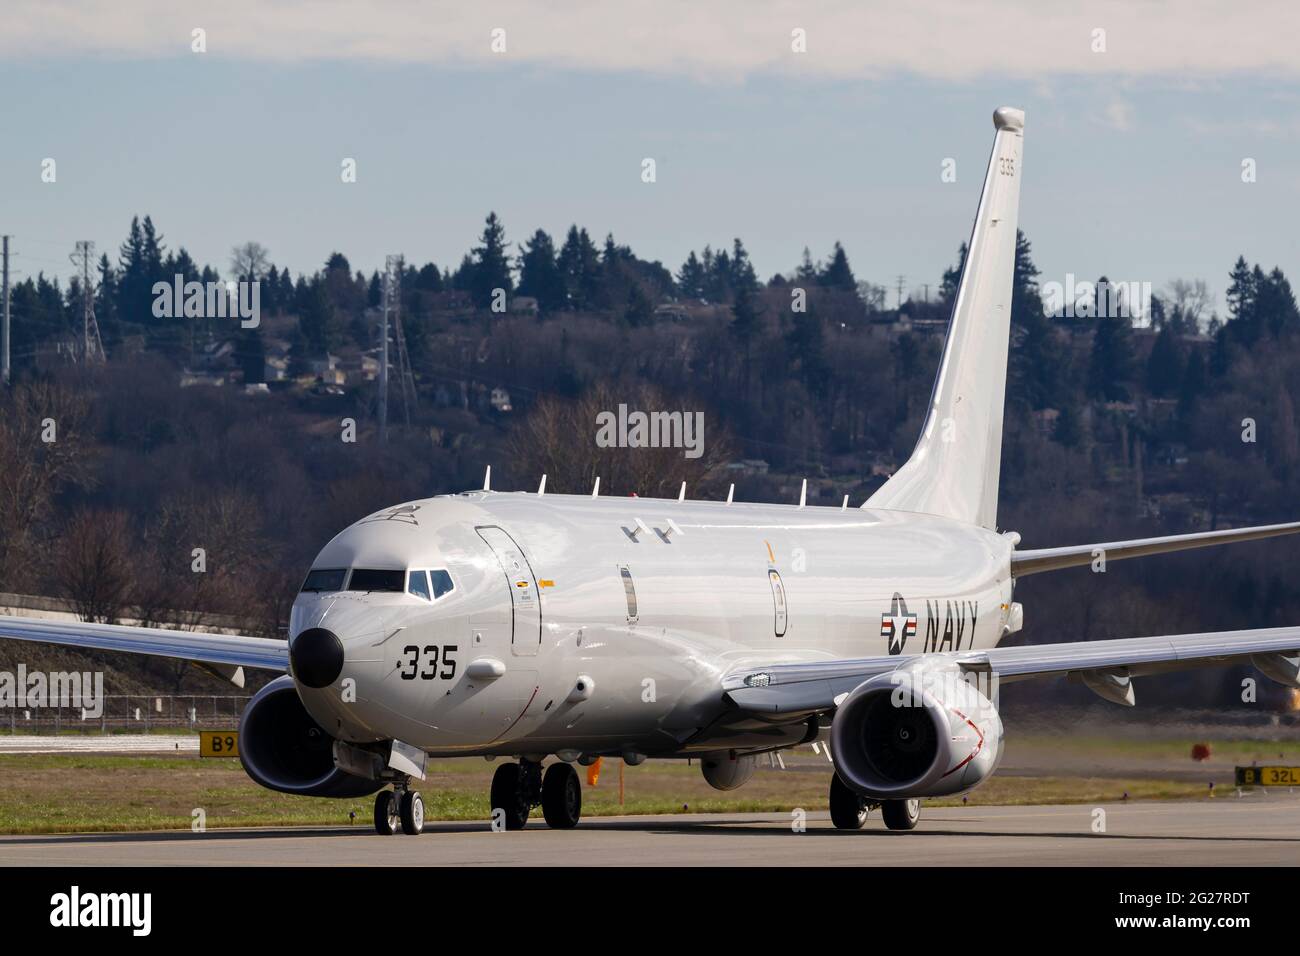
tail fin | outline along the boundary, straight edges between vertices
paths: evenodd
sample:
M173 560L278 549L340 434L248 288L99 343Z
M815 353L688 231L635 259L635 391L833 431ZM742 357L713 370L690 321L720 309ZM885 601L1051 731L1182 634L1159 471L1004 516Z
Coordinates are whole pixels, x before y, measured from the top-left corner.
M912 456L862 507L938 514L994 529L996 520L1014 266L1016 248L1024 114L1020 110L1004 107L994 112L995 139L925 424Z

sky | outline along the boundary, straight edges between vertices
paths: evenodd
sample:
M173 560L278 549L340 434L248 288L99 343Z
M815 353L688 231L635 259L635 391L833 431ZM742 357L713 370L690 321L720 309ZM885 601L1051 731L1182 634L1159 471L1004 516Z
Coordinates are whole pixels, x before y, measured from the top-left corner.
M7 0L0 18L0 231L10 235L16 273L70 275L73 244L87 238L115 258L133 215L150 214L168 243L225 272L233 245L255 239L296 273L314 271L336 250L369 274L390 252L452 268L476 241L488 210L496 210L515 244L540 227L560 237L573 221L676 270L689 251L743 240L761 277L793 270L806 246L820 259L840 240L859 279L931 294L969 232L992 139L991 111L1005 104L1026 110L1021 217L1044 282L1098 278L1149 282L1158 291L1174 278L1205 279L1222 313L1228 271L1237 256L1300 275L1296 217L1300 202L1300 4L1148 0L1075 4L933 0L903 4L758 0L524 3L351 2ZM356 163L356 182L341 181L346 159ZM645 159L655 162L655 182L642 181Z

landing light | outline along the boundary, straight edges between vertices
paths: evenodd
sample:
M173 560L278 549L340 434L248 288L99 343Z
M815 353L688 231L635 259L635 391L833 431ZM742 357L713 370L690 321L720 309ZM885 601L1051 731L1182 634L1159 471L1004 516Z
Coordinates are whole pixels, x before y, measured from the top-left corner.
M771 681L771 675L766 673L759 673L746 676L744 680L744 685L751 687L765 687L770 685Z

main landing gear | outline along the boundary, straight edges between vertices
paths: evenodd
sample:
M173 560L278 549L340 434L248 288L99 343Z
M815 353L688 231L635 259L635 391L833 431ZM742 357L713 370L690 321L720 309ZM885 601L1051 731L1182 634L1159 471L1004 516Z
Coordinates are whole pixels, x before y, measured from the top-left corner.
M377 793L374 808L374 823L377 833L384 835L393 835L399 830L408 835L417 835L422 832L424 824L424 805L420 793L405 787L395 790L384 790Z
M871 808L880 806L882 819L889 830L903 831L915 829L919 819L920 799L896 800L886 800L874 803L859 795L842 782L837 774L833 774L830 785L829 800L831 819L836 828L844 830L862 829Z
M543 774L540 762L521 760L517 763L506 763L497 768L491 785L490 798L494 826L501 826L508 830L519 830L525 827L532 809L540 805L547 825L555 829L568 829L577 825L581 814L582 794L578 773L570 764L562 762L553 764Z

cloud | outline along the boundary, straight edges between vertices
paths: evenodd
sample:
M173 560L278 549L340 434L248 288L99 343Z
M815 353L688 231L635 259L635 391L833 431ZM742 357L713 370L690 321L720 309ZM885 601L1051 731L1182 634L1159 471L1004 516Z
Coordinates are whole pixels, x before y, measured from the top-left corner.
M812 6L788 0L656 0L647 3L606 0L459 2L404 0L363 4L341 0L206 0L183 4L164 0L6 0L0 56L31 61L93 55L134 60L189 56L192 29L206 30L208 56L278 62L339 61L467 66L499 63L597 71L644 72L735 82L766 71L824 78L865 79L898 73L945 80L1004 76L1041 82L1050 76L1099 75L1178 78L1251 73L1295 77L1300 71L1293 40L1300 32L1300 6L1289 0L1261 0L1246 7L1209 0L1102 0L1082 5L1049 4L1036 0L931 0L883 5L831 0ZM807 30L807 53L791 52L791 31ZM491 30L505 29L506 53L491 52ZM1092 52L1095 29L1106 30L1106 53Z
M1126 131L1132 128L1134 124L1135 111L1131 103L1120 99L1114 99L1108 103L1105 109L1105 119L1108 126L1117 131Z

